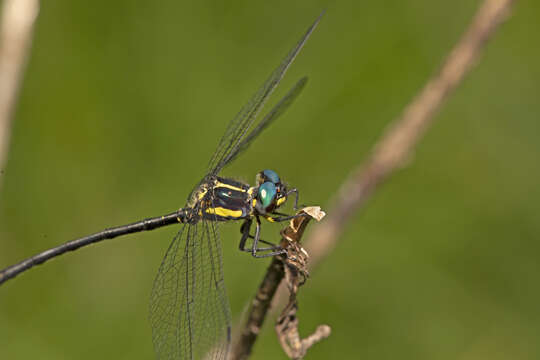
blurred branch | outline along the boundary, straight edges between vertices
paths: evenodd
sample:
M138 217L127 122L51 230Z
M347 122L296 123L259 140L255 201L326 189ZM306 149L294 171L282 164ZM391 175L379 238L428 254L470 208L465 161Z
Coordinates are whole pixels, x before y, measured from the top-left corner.
M33 25L37 16L39 9L39 0L4 0L2 4L0 28L0 171L3 171L7 156L8 151L11 126L11 120L19 88L23 70L26 63L31 42Z
M295 226L294 222L291 222L291 226L285 229L282 234L284 239L288 239L288 243L282 244L287 246L288 252L287 262L292 263L290 266L284 266L285 274L285 283L289 291L289 301L283 310L276 323L275 327L281 346L289 358L294 359L302 359L306 354L309 348L320 341L330 336L331 328L327 325L322 325L318 326L314 333L303 339L300 336L298 328L299 324L299 320L296 314L298 309L297 296L299 287L305 283L308 272L307 271L308 254L299 244L299 240L303 232L305 227ZM294 219L300 221L306 219Z
M286 255L274 256L263 280L252 302L247 319L241 330L239 339L235 343L230 359L239 360L248 358L270 307L273 298L279 285L284 278L290 293L289 302L285 307L275 327L282 346L287 355L293 359L298 359L304 356L307 350L314 344L330 335L330 327L323 325L318 327L315 333L304 339L300 338L298 330L298 320L296 316L297 306L296 295L299 287L304 284L308 276L307 269L308 255L300 245L300 241L306 227L312 218L320 221L326 214L318 207L307 207L296 213L308 215L298 217L291 220L289 226L281 232L282 240L280 246L288 251Z
M449 55L438 73L432 77L421 91L388 128L373 148L371 156L341 186L331 208L329 217L313 231L306 247L311 258L311 268L328 255L336 245L347 223L356 212L360 210L374 190L394 172L407 164L415 147L433 120L435 114L471 68L480 55L486 42L508 15L513 0L485 0L477 12L471 24ZM252 303L248 318L242 331L239 340L234 346L231 359L246 359L249 355L274 297L276 302L284 299L285 286L276 291L287 271L282 262L282 257L275 257L272 262L261 285ZM289 292L289 302L281 314L276 325L279 340L288 356L295 359L303 357L307 348L330 334L330 328L324 325L319 327L314 334L302 340L298 334L298 320L296 316L296 292L298 288L298 277L287 275L287 285Z
M334 200L327 220L318 226L306 243L306 247L310 256L310 268L329 255L336 245L347 223L356 212L360 210L374 190L394 172L408 163L415 147L433 120L435 114L471 68L480 55L486 42L508 15L513 0L485 0L477 12L471 24L448 56L438 73L429 80L425 86L395 121L391 123L373 149L371 155L341 186ZM247 359L272 302L276 303L285 298L285 286L277 289L286 272L281 257L275 257L271 264L252 304L249 315L238 341L233 349L231 359ZM288 356L295 359L303 357L308 347L326 337L330 334L330 328L324 325L319 327L314 334L302 340L298 334L298 320L296 316L296 292L299 285L288 279L289 302L281 314L276 325L279 340Z
M433 120L435 114L472 67L482 52L487 41L498 27L508 16L513 0L485 0L477 12L469 27L448 56L439 72L432 77L421 91L404 110L401 116L391 123L373 149L371 155L341 186L332 204L326 221L317 226L305 243L311 258L310 267L316 266L318 262L327 257L336 245L346 225L353 215L365 205L366 201L378 186L397 170L409 163L413 150Z

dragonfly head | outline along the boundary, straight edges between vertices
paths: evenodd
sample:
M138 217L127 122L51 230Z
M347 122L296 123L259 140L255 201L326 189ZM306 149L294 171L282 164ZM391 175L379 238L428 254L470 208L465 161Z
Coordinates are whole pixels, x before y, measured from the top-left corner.
M258 188L256 207L259 212L266 213L273 211L284 203L287 198L287 193L286 186L281 181L279 177L275 171L266 169L258 173L256 177L256 181Z

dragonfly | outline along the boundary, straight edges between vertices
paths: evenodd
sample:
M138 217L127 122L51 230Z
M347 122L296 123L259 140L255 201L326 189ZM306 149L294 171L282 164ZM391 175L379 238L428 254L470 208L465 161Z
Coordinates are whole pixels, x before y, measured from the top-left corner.
M282 222L301 215L289 216L277 211L289 198L295 196L294 208L298 208L298 190L287 186L275 171L267 169L256 174L256 184L252 186L229 178L219 177L220 172L250 146L255 139L292 104L306 85L307 77L302 77L264 117L259 116L260 111L318 24L323 14L320 14L278 66L228 125L209 163L206 174L189 195L185 207L171 213L107 229L100 232L68 242L47 250L0 271L0 284L45 261L90 244L128 234L152 230L169 225L181 223L182 227L172 241L160 266L152 288L149 311L154 348L158 359L226 359L231 343L231 314L225 287L218 224L229 221L242 221L239 249L257 258L262 258L284 254L285 249L261 238L261 218L271 222Z

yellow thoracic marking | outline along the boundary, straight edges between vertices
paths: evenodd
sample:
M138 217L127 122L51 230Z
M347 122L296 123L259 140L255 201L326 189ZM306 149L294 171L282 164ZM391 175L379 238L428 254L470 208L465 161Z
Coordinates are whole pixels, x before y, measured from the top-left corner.
M252 203L252 207L255 207L256 205L257 199L253 197L253 194L255 190L255 187L250 187L247 191L247 192Z
M191 197L188 202L187 206L190 207L194 207L196 203L202 200L208 191L208 189L206 185L201 185L195 192Z
M208 190L205 186L205 188L203 190L197 193L197 200L199 200L199 201L203 199L206 194Z
M214 188L219 187L229 188L230 189L242 192L246 192L246 190L240 187L238 187L228 184L220 182L216 180L214 187Z
M232 210L221 207L216 207L212 208L209 208L205 209L206 213L220 216L225 217L231 217L238 218L242 216L242 210Z
M270 216L265 216L265 219L270 222L274 223L275 222L274 218L273 218Z
M285 195L284 197L277 199L276 205L279 206L280 206L286 201L287 197Z

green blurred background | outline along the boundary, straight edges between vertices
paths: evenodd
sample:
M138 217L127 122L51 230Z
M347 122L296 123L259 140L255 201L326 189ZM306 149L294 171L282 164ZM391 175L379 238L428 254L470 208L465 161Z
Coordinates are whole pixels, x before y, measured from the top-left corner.
M328 1L77 1L42 1L31 55L15 116L9 160L0 180L0 268L47 248L103 228L169 212L182 206L189 191L203 174L208 160L228 122L292 46L324 7L328 12L287 75L274 101L302 75L311 77L306 89L284 118L275 123L225 174L251 183L257 170L273 168L289 183L299 188L302 202L326 207L341 182L365 157L389 121L395 118L441 63L474 14L479 1L386 0L378 2ZM333 326L332 337L309 350L308 358L417 359L540 359L540 100L540 3L519 0L512 18L497 33L480 62L439 113L435 123L417 149L413 163L378 190L365 210L353 218L335 252L314 271L300 298L301 331L306 334L323 322ZM32 270L0 288L0 359L153 359L147 311L149 295L156 270L176 229L171 227L91 246ZM241 317L269 262L237 252L238 223L222 227L226 281L234 319ZM252 354L255 359L285 358L273 331L273 318L268 321ZM298 164L294 156L308 153L311 160ZM264 231L277 233L279 226L264 224Z

